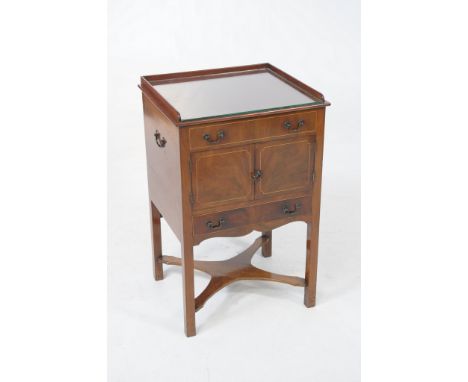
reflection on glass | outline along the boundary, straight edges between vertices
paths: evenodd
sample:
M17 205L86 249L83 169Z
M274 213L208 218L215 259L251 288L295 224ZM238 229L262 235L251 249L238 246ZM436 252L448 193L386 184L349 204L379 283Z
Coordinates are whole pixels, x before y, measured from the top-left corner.
M240 114L244 114L249 112L260 111L297 106L318 104L322 102L306 95L297 90L268 71L245 73L222 77L192 80L172 83L153 84L156 90L179 112L183 121L210 117Z

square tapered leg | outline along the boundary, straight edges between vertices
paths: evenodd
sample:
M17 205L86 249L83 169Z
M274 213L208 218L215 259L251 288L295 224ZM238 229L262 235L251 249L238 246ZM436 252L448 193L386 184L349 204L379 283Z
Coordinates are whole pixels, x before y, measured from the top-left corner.
M151 214L151 220L152 238L153 260L153 271L154 277L156 281L164 279L163 278L162 248L161 223L161 214L150 200Z
M306 262L305 283L306 283L304 295L304 303L306 307L311 307L315 306L316 298L316 282L317 276L318 254L318 229L314 227L312 223L308 222L307 225L306 257Z
M263 245L262 246L262 256L265 257L271 257L272 253L272 232L271 230L269 231L262 232L262 236L265 237L266 237L270 240L265 241Z
M191 241L187 240L182 243L182 261L183 283L184 320L185 333L187 337L196 336L195 315L195 306L194 283L194 270L193 247Z

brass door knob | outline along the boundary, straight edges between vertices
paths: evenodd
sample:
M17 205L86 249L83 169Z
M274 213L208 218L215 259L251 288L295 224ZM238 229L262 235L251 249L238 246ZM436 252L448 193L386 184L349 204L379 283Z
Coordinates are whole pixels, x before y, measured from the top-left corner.
M253 180L256 181L262 177L263 173L262 171L257 169L258 170L255 170L251 177L252 177Z

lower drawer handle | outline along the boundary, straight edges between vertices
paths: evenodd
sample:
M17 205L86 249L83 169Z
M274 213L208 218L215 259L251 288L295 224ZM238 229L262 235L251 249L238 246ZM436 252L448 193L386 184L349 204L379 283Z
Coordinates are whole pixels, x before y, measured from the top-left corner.
M301 207L301 204L299 203L295 203L294 210L290 210L288 206L287 205L283 206L283 213L287 215L292 215L298 212L298 211Z
M215 140L214 141L208 133L207 133L203 135L203 139L209 143L212 144L216 144L220 142L224 139L225 135L224 131L222 130L221 130L217 132L217 139Z
M216 223L211 222L213 221L208 221L206 224L209 229L218 229L222 227L225 222L224 218L220 218L218 222Z

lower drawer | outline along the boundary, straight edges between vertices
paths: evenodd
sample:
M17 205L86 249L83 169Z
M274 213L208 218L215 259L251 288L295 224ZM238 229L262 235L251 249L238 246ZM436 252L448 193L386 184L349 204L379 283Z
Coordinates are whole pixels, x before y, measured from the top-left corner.
M232 229L250 225L255 229L255 224L278 220L285 220L285 224L289 220L296 220L297 216L311 215L311 198L309 197L298 198L253 206L232 210L214 213L193 217L193 231L195 236L208 234Z

